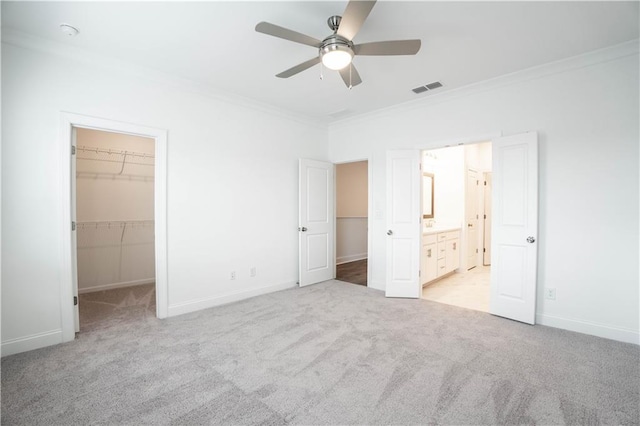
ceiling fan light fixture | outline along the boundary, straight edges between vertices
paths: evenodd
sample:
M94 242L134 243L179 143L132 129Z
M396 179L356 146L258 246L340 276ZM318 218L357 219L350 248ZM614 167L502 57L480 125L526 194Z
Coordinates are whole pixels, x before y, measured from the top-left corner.
M331 44L324 46L320 49L320 53L323 65L327 68L333 70L340 70L349 65L352 61L354 53L352 49L349 46L341 44Z

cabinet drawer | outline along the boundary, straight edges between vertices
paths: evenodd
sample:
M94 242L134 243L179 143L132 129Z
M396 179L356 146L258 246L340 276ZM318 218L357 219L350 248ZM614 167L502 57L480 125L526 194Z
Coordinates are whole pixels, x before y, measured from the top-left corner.
M436 234L426 234L428 235L423 235L422 242L423 245L426 245L436 243L437 239Z
M438 232L437 237L438 242L445 241L447 238L447 233L439 233Z
M446 266L446 259L438 259L438 269L437 276L439 277L444 275L447 273Z
M459 231L451 231L445 233L446 235L446 240L450 240L454 239L459 238Z
M437 246L438 251L437 256L438 259L442 259L445 258L446 254L446 242L439 242Z

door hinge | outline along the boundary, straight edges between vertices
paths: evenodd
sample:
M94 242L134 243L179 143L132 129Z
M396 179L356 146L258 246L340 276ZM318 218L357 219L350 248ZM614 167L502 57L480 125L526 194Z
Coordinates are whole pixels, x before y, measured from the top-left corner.
M478 181L477 179L476 184L479 185L479 180Z
M486 253L486 248L483 248L483 253Z
M75 231L76 229L76 222L74 221L72 221L71 225L72 231Z
M73 297L73 302L74 306L77 306L78 304L78 297L76 296Z
M421 271L419 271L419 278L421 275Z
M478 253L478 249L476 249L476 253Z
M71 148L71 155L75 155L76 153L76 146L72 145Z
M479 215L476 215L476 219L479 219Z
M484 220L485 218L486 220L487 216L486 214L482 215L484 216Z
M488 185L487 184L487 181L484 181L484 186Z

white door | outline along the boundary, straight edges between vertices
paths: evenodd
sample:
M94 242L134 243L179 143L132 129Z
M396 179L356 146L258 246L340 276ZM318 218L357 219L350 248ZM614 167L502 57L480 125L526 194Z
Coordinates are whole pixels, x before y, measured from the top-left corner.
M76 128L72 126L71 133L72 152L71 159L71 174L70 178L71 186L71 192L70 196L71 206L72 234L71 242L72 254L71 258L72 266L72 290L74 301L73 311L75 332L79 332L80 330L79 318L78 285L78 276L77 272L78 268L77 261L77 232L76 228L77 218L76 206L77 176L76 159L77 135Z
M420 298L421 288L419 280L420 268L421 181L420 160L420 151L388 151L386 168L387 178L387 187L386 192L387 202L386 287L386 297Z
M471 269L477 266L478 248L478 193L479 183L478 172L469 168L467 171L466 198L465 209L466 213L467 249L467 270Z
M335 264L334 223L335 219L334 200L334 166L330 163L305 159L299 159L299 285L304 286L335 278Z
M491 171L484 174L484 226L483 265L491 265L491 226L492 220L491 207L492 175Z
M492 170L493 174L493 193L492 262L490 312L496 315L531 324L535 323L537 255L537 222L538 208L537 189L538 185L537 132L530 132L493 140Z

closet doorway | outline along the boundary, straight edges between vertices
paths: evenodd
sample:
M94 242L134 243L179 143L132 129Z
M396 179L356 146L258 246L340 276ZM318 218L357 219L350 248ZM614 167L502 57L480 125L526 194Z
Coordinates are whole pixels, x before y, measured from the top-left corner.
M368 213L369 207L368 198L369 194L368 187L369 174L368 160L338 164L335 165L336 205L336 279L342 281L360 285L368 286Z
M75 212L78 300L78 323L75 328L81 332L107 327L113 323L134 322L156 317L155 213L154 202L155 170L155 139L127 134L84 128L75 128Z
M422 164L423 172L431 176L433 187L433 210L431 216L423 218L421 254L421 264L422 298L438 302L489 313L491 274L490 257L491 235L491 190L492 142L481 142L426 151L423 153Z

